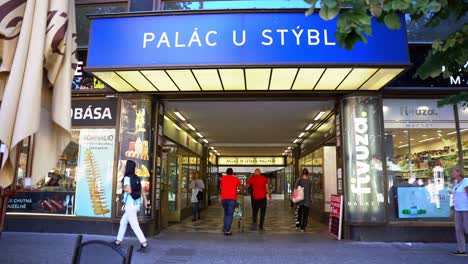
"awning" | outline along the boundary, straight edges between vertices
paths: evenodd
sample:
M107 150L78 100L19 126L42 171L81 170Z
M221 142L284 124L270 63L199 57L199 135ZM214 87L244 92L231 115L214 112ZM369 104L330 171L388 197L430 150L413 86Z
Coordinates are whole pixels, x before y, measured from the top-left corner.
M119 92L200 92L233 91L299 91L334 90L343 91L366 90L379 90L409 66L409 59L405 28L390 30L384 25L373 21L373 31L366 44L359 43L350 51L340 48L333 37L336 27L336 20L324 21L317 15L305 16L303 10L262 10L241 11L133 14L93 17L86 70Z

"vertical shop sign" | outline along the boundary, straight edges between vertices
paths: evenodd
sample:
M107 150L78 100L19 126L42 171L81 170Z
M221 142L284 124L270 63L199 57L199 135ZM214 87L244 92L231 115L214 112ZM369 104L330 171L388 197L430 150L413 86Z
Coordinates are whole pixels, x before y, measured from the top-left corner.
M384 186L382 166L382 146L381 141L382 129L380 119L380 98L376 97L350 97L343 100L342 104L343 122L344 127L343 131L344 159L345 196L346 210L346 220L351 223L380 222L385 222Z
M77 177L76 206L76 215L90 217L111 217L111 211L112 183L113 177L115 136L115 129L83 129L80 131L79 146L79 155Z
M330 207L329 228L329 233L330 235L338 240L341 240L342 227L343 203L343 197L342 195L332 194L331 197Z

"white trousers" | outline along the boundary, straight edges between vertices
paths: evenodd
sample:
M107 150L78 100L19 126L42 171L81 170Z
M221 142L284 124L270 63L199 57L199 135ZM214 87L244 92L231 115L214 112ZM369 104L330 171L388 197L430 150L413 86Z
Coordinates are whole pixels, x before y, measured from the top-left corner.
M119 230L117 238L118 241L122 241L126 232L127 226L129 224L137 237L140 243L142 244L146 242L146 239L139 225L138 219L137 217L137 213L140 209L140 205L126 205L125 208L125 212L121 219L120 224Z

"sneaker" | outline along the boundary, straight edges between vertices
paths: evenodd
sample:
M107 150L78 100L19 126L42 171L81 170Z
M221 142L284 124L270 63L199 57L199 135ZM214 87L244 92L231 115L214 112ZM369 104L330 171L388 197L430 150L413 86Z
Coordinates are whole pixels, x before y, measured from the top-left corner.
M121 246L121 242L118 242L118 240L115 240L112 242L115 246L120 247Z
M230 232L224 232L224 236L232 236L232 233Z
M451 253L453 254L451 255L458 256L467 256L467 252L466 251L464 252L456 251Z
M143 247L142 243L139 249L137 249L137 252L144 253L146 252L148 245L144 246Z
M304 229L300 229L300 232L303 233L306 231Z

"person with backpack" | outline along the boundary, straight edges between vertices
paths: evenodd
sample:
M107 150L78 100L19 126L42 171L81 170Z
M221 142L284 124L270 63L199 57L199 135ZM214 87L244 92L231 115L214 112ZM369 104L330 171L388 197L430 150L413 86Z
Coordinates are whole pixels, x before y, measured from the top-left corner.
M120 245L123 239L126 232L127 226L129 224L137 237L141 245L137 251L142 253L146 251L147 247L147 241L140 227L138 222L137 213L140 209L141 201L141 196L142 190L140 178L135 174L136 163L131 160L127 160L126 167L124 177L122 181L122 187L124 195L123 199L124 203L123 209L124 213L121 219L118 233L117 238L114 242L116 245Z
M190 184L190 189L192 190L192 194L191 198L192 206L193 222L197 220L197 213L198 215L198 219L201 219L201 214L200 216L203 197L203 192L205 188L204 183L200 178L199 172L195 171L193 174L193 176L192 180Z

